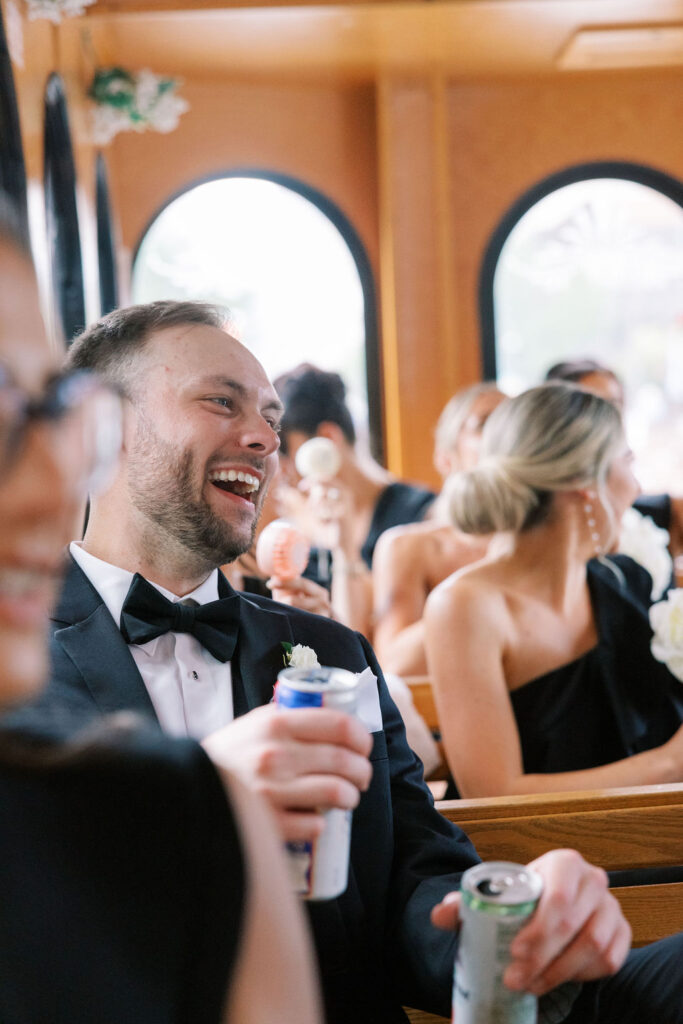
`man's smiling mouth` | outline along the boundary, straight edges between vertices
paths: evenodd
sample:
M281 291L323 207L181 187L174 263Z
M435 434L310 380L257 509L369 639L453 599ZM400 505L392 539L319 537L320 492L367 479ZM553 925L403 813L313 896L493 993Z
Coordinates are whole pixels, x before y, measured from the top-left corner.
M208 474L209 481L218 489L252 501L259 489L261 482L259 478L246 471L229 469L231 470L215 470Z

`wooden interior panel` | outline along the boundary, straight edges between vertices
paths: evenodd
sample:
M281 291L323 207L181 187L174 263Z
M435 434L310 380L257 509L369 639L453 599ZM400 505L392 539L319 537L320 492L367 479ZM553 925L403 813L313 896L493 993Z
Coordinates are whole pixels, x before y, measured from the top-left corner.
M227 67L233 72L344 75L372 77L385 73L445 72L456 76L554 73L559 58L579 30L592 26L649 27L681 23L682 15L678 0L517 0L452 0L436 3L417 2L323 3L316 2L290 4L276 0L264 6L260 0L238 0L230 4L215 2L189 5L187 0L100 0L87 11L86 22L94 27L106 21L109 40L132 66L143 64L189 76L223 76Z

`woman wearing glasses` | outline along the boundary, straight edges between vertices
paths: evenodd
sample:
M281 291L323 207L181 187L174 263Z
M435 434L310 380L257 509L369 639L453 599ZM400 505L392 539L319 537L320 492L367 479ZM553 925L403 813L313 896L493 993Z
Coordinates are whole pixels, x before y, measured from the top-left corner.
M127 717L81 735L75 743L59 744L54 725L33 738L5 727L0 736L0 1020L13 1024L143 1021L148 1024L287 1021L311 1024L319 1019L308 945L271 821L253 794L246 795L233 779L220 777L198 744L142 731ZM82 508L85 489L102 483L117 454L120 412L118 398L83 373L56 378L40 318L31 263L4 203L0 205L0 710L13 709L41 691L47 670L46 618L59 584L62 553Z

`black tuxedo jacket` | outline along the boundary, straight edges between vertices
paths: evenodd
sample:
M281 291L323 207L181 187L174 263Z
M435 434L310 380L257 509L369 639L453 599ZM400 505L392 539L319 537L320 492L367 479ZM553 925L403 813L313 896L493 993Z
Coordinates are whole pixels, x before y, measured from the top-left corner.
M406 742L402 720L389 695L372 650L362 636L330 620L286 607L265 598L242 595L239 640L231 663L236 715L269 702L282 660L282 640L313 647L320 662L359 672L369 666L377 677L384 730L374 733L372 785L362 797L353 819L350 880L347 891L336 900L309 905L330 1024L387 1024L404 1020L402 1004L449 1015L455 938L430 926L430 910L448 891L458 887L460 873L479 859L466 836L436 811L422 776L422 766ZM154 717L154 710L129 648L97 591L72 559L53 624L51 682L41 702L39 715L63 716L69 710L90 716L129 709ZM221 575L219 589L223 596L233 592Z

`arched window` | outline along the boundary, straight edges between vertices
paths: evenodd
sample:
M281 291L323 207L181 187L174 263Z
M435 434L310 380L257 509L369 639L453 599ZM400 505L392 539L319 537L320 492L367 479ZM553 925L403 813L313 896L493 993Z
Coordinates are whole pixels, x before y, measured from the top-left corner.
M587 165L548 179L517 202L496 231L484 261L481 298L486 372L512 394L541 380L549 366L564 360L590 357L612 368L624 382L626 394L625 418L628 437L636 455L636 470L645 491L683 491L683 185L658 172L629 165Z
M233 333L259 358L271 378L304 361L339 372L347 384L349 403L361 428L369 424L373 452L378 455L379 423L377 344L373 287L368 259L354 230L336 206L320 194L291 179L243 172L199 183L172 199L151 222L136 253L132 284L133 302L145 302L157 299L198 299L219 303L229 309Z

